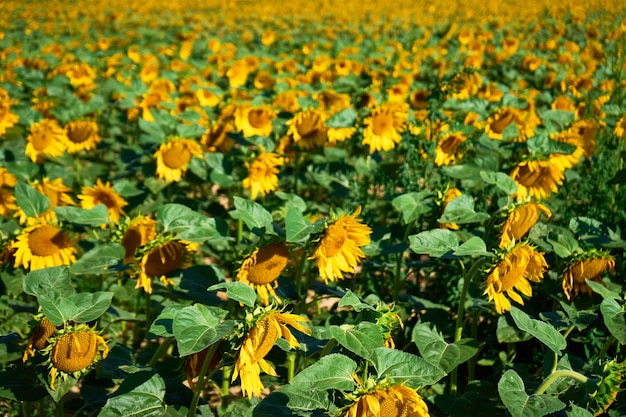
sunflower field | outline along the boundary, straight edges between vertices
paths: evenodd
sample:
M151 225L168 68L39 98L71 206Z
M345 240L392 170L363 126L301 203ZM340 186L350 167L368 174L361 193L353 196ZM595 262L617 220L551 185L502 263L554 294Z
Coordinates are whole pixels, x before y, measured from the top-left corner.
M507 1L415 0L378 1L126 0L5 0L0 2L0 305L0 416L406 417L581 417L626 415L626 236L626 63L626 3L620 0Z

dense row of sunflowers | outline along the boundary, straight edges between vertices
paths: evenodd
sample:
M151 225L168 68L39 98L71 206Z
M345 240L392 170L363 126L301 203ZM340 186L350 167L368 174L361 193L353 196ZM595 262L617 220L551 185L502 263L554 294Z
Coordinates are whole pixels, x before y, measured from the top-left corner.
M0 5L6 19L0 23L0 233L2 364L0 383L5 415L118 415L393 416L484 415L541 416L559 412L566 416L619 415L626 329L623 290L625 176L626 110L626 11L620 2L506 4L501 2L445 4L424 2L294 2L278 5L262 2L174 2L168 5L131 1L28 4L11 0Z

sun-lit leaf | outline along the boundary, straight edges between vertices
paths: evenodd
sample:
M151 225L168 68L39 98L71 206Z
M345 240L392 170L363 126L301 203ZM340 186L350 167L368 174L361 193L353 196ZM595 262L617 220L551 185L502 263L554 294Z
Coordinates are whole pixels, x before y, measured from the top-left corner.
M538 395L534 394L529 396L526 392L523 380L514 370L507 370L502 376L498 384L498 392L504 404L513 417L541 417L565 408L565 404L556 398L549 395Z
M181 356L187 356L203 350L223 337L233 328L235 322L228 320L223 320L228 311L215 307L211 307L200 304L186 307L177 312L174 318L172 326L173 333L178 345L178 349Z
M374 350L371 361L375 368L379 378L388 378L391 383L401 382L406 385L413 388L422 387L428 385L433 385L446 375L445 371L421 358L413 354L399 350L382 347Z
M511 315L516 324L520 329L529 333L543 343L554 352L561 355L561 351L566 348L567 343L564 337L553 327L549 324L541 321L530 318L525 312L516 307L512 306L510 311Z
M304 369L291 380L290 384L301 391L324 391L332 389L349 391L355 387L355 382L352 376L358 365L351 359L346 356L339 354L331 354L323 357L318 361Z
M434 257L440 257L450 252L456 251L459 246L459 242L455 233L449 230L443 229L434 229L409 236L410 246L412 251L418 254L427 254Z

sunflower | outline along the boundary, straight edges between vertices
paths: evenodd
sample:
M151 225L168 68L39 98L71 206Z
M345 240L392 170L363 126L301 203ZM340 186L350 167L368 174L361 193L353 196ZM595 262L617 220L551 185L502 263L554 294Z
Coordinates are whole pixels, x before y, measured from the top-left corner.
M19 209L16 203L16 199L14 195L10 190L0 186L0 216L2 219L6 219L14 212Z
M490 301L494 301L497 312L501 314L511 309L511 305L505 294L516 302L523 305L523 298L514 290L516 290L527 296L532 296L532 291L529 280L535 282L540 282L547 267L548 266L542 252L535 251L535 248L526 243L519 243L503 254L498 263L493 266L487 278L487 287L484 293L488 295Z
M297 113L297 114L285 124L289 127L287 134L291 136L298 147L303 150L309 150L315 147L323 145L326 140L327 134L327 128L324 122L325 117L323 113L316 109L308 109Z
M139 268L140 271L137 283L135 288L143 288L145 292L152 293L152 277L158 277L165 285L171 285L172 281L166 277L167 275L179 269L185 268L189 263L189 255L198 248L196 244L168 237L154 240L143 248Z
M9 172L6 168L2 167L0 167L0 186L4 186L13 187L16 185L17 181L17 177Z
M429 417L428 407L420 395L413 389L401 384L388 385L384 383L380 383L369 389L364 389L362 393L357 394L353 402L340 417Z
M250 163L246 162L246 167L248 170L248 176L242 182L243 187L250 190L251 196L253 200L260 194L264 196L278 187L278 175L280 169L276 168L284 163L284 158L281 157L274 153L266 153L261 148L261 153Z
M351 138L356 132L356 127L345 127L341 128L328 128L327 133L328 141L330 144L334 144L338 142L342 142L346 140Z
M194 378L198 376L201 372L204 361L211 348L211 345L203 350L192 354L187 357L184 364L184 370L187 381L193 391L196 387L193 381ZM221 353L218 351L214 351L213 356L209 360L208 369L212 369L216 367L221 359Z
M235 130L231 123L216 122L204 133L201 139L201 142L207 152L227 152L235 146L235 141L227 135Z
M448 132L442 136L435 150L435 164L439 166L445 165L449 165L461 159L462 155L459 151L459 147L468 139L460 132Z
M228 79L230 87L235 88L241 87L246 83L248 76L250 72L247 61L244 59L240 59L242 60L235 61L226 72L226 76Z
M55 382L58 375L65 380L71 375L78 379L89 367L107 356L109 349L106 343L99 333L85 324L78 324L74 326L67 326L63 329L57 331L55 336L48 339L48 346L41 352L48 356L46 363L50 371L50 388L55 391Z
M289 253L284 242L279 242L267 245L257 249L248 256L244 261L236 277L236 280L245 283L254 289L258 293L262 303L266 306L269 304L269 294L281 305L281 300L276 294L274 290L278 286L277 280L287 265L289 258Z
M448 189L443 196L443 200L442 202L443 208L445 211L446 206L453 200L458 197L462 195L462 192L458 188L454 187ZM451 223L439 223L439 227L443 229L455 230L459 230L459 225L453 222Z
M129 264L135 262L135 253L136 249L149 243L156 237L156 221L146 216L139 216L132 220L126 222L123 228L123 233L120 239L120 243L125 249L124 263Z
M272 121L277 113L270 108L265 106L255 106L253 107L244 105L237 108L235 112L235 125L238 131L241 131L245 137L260 136L269 136L272 132L273 128Z
M72 189L64 184L62 178L51 180L48 178L44 178L41 182L33 185L33 188L48 198L49 204L49 209L45 212L40 214L39 218L49 222L57 218L53 208L61 206L73 206L76 204L68 193L72 191ZM15 215L19 217L20 224L28 223L30 225L37 221L37 219L29 218L23 210L20 207Z
M41 162L44 157L55 157L62 156L65 150L68 140L67 135L64 129L60 127L57 121L50 119L45 119L40 122L36 122L31 125L25 150L26 155L34 162Z
M93 187L86 186L82 187L82 193L78 197L81 201L81 207L84 209L91 209L99 204L103 204L107 207L109 214L109 221L117 223L119 220L121 214L125 214L123 208L128 204L113 188L110 182L103 184L101 180L97 179L96 183Z
M353 214L349 215L344 214L335 220L331 220L329 225L326 226L322 236L314 253L311 259L317 259L317 264L320 275L325 282L334 281L343 278L343 272L353 273L361 259L366 257L361 248L361 247L369 244L372 231L367 225L361 223L361 220L356 218L361 212L360 205Z
M616 123L614 130L614 133L618 138L622 139L626 139L626 116L622 116ZM0 134L2 134L1 130L0 129Z
M553 160L530 160L521 162L511 170L510 177L514 180L518 187L516 196L519 200L523 200L528 196L540 199L545 199L551 194L549 193L558 191L558 186L563 184L565 168L559 159Z
M569 265L563 274L562 287L567 299L571 300L580 294L591 295L592 291L586 280L590 280L601 283L603 274L607 271L613 273L615 266L615 262L614 257L605 252L595 250L578 256Z
M55 334L57 327L44 316L40 315L37 320L37 323L30 335L27 346L22 358L24 363L29 357L35 356L35 351L40 351L46 348L49 344L49 339Z
M494 139L502 140L504 130L509 126L513 124L518 126L520 117L519 110L511 107L505 107L497 110L495 113L488 117L485 126L485 132L489 138Z
M302 324L308 322L307 318L295 314L281 313L268 307L259 314L254 323L249 329L239 351L232 378L233 382L240 376L243 395L249 398L253 396L259 397L264 388L260 378L261 370L272 376L278 376L271 364L264 359L281 335L287 342L291 348L298 348L300 345L287 326L288 325L305 334L311 334L311 330Z
M187 166L193 156L202 157L203 155L202 147L196 142L192 140L174 137L161 145L154 155L157 160L157 165L156 172L158 177L165 180L167 183L180 181L187 170Z
M404 103L386 103L379 107L375 107L372 111L370 116L366 118L363 122L365 126L363 134L363 139L362 144L370 146L370 152L373 152L382 150L387 151L393 149L397 143L401 142L402 138L400 133L404 131L404 125L408 117L408 104Z
M17 115L11 112L11 101L8 93L4 90L0 88L0 136L4 135L7 130L12 127L18 122L19 118Z
M22 266L27 269L32 271L48 267L66 265L70 265L76 261L76 249L73 245L68 234L55 225L44 223L36 224L23 229L12 246L15 250L15 268Z
M542 204L530 202L527 202L514 208L509 214L502 227L502 234L499 247L503 249L509 246L510 242L519 242L537 222L542 212L548 217L552 216L550 210Z
M66 143L68 153L73 154L85 150L90 150L95 149L97 145L101 140L97 123L89 120L78 120L69 122L65 127L68 139Z

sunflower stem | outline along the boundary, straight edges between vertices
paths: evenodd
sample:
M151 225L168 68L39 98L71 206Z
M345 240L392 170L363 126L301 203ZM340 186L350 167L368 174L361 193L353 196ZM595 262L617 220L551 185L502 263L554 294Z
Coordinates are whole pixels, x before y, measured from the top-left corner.
M161 344L155 352L150 360L147 365L147 366L154 367L159 359L161 358L175 339L174 337L167 337Z
M562 377L568 377L573 379L579 382L584 384L588 381L588 377L584 375L572 370L563 369L552 372L543 382L536 391L534 395L540 395L544 393L556 380Z
M241 243L243 235L243 221L240 217L240 219L238 219L237 228L237 234L236 243L237 245Z
M599 351L598 358L596 359L600 360L603 359L604 355L608 352L608 350L613 343L614 343L616 339L613 335L609 335L609 336L603 345L600 352Z
M202 364L201 370L199 374L198 379L187 415L188 417L192 417L196 415L196 410L198 405L201 392L204 388L205 382L205 377L207 374L208 368L218 346L218 343L214 343L209 349L206 355Z
M224 366L222 373L222 382L220 390L221 395L222 399L222 406L226 406L228 402L228 398L230 387L230 379L232 372L232 367L228 366Z
M292 380L295 375L295 367L297 352L293 351L294 352L289 352L287 355L287 379L289 383Z
M22 401L21 403L22 407L22 413L24 417L31 417L31 410L30 403L26 401Z
M321 351L318 359L320 359L325 356L328 355L337 344L336 340L334 338L330 339L329 339L327 343Z
M62 398L56 403L55 412L55 416L60 417L64 417L64 405L63 398Z

